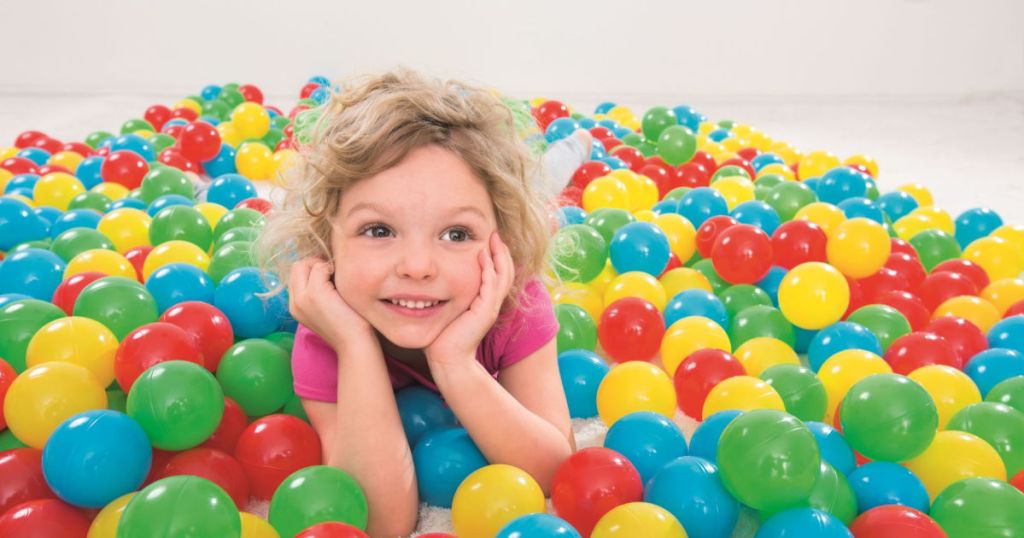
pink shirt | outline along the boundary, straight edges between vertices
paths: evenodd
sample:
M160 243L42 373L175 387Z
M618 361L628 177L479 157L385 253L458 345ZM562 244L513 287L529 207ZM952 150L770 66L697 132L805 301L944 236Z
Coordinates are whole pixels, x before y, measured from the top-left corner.
M539 349L557 335L558 328L549 293L541 281L536 278L526 281L521 299L527 308L508 312L486 335L477 349L476 358L492 376L496 377L501 370L523 359ZM300 324L297 328L292 356L292 367L295 394L303 398L335 403L337 397L337 358L333 349L316 333ZM398 389L414 383L418 383L438 393L437 387L413 368L392 357L384 355L393 388Z

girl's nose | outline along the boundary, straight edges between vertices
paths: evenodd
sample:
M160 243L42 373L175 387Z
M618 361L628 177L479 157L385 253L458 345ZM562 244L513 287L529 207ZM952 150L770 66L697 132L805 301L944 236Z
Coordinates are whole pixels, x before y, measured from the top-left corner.
M421 247L417 248L410 245L410 248L405 249L399 256L399 260L397 266L397 271L400 276L418 280L427 279L434 277L437 271L435 261L434 263L433 254L430 249Z

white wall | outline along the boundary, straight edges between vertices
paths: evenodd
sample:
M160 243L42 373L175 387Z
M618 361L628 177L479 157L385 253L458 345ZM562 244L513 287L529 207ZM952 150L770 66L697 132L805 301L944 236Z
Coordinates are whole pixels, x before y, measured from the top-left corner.
M208 83L253 82L272 95L293 96L309 75L322 74L332 77L404 64L440 75L469 78L523 96L544 95L590 101L605 97L716 96L930 95L943 96L1024 90L1024 0L865 0L845 2L826 0L692 2L688 1L594 0L588 2L468 0L391 2L192 0L172 1L104 0L97 2L12 0L0 12L0 93L125 93L184 96Z

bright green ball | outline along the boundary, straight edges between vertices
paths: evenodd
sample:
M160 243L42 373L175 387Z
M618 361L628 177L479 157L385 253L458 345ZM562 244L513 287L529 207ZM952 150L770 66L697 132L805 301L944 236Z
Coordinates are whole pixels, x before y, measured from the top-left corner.
M126 506L117 527L117 538L198 537L239 538L241 534L241 522L239 512L231 498L222 488L207 479L192 475L177 475L158 480L143 489L133 497Z
M127 413L142 426L154 447L166 450L183 450L195 447L209 438L219 425L224 409L224 393L212 374L199 364L178 360L159 363L149 368L138 377L132 385L127 398Z
M268 517L271 524L281 536L293 536L304 529L315 524L328 521L339 521L365 530L368 519L367 501L364 492L354 478L344 471L331 466L319 465L301 469L288 476L277 489L271 500Z
M922 454L931 443L938 430L938 411L932 398L922 386L907 377L896 374L875 374L855 383L842 402L840 412L843 433L851 447L872 460L899 462L908 460Z
M265 339L254 338L240 341L229 348L222 357L217 369L217 377L226 395L238 403L242 408L247 416L254 417L264 416L280 410L293 394L291 369L289 356L281 347Z

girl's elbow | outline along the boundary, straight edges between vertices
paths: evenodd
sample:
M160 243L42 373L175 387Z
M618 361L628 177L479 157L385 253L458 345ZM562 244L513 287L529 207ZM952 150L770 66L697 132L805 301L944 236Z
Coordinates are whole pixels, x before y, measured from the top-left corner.
M540 475L535 477L544 494L545 498L549 498L550 496L555 474L561 466L575 451L574 443L565 445L565 449L554 456L543 472L537 474Z

